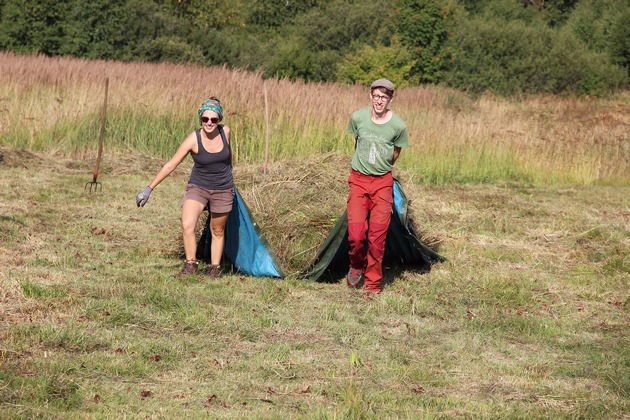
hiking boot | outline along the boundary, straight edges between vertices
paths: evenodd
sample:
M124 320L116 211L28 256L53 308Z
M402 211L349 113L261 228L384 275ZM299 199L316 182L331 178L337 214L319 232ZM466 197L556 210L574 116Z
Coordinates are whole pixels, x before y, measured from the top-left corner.
M198 261L187 261L185 262L184 262L183 266L180 272L174 275L175 278L182 278L190 275L194 275L198 274Z
M347 275L347 283L348 287L354 288L358 287L360 283L363 278L363 272L361 269L357 269L350 267L350 269Z
M206 265L206 270L205 275L208 277L215 278L219 278L221 275L221 270L219 265L208 265L207 267Z

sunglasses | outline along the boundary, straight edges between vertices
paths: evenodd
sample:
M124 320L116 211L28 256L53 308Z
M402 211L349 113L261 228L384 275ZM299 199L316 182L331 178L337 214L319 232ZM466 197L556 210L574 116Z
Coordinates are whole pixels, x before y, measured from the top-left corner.
M206 117L202 117L202 122L204 123L208 123L209 120L212 124L215 124L219 122L219 118L214 117L212 118Z

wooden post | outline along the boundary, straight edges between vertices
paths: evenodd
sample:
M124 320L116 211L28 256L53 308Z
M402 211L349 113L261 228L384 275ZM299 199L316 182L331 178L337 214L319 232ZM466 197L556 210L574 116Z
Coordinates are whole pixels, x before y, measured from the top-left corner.
M263 79L263 86L265 106L265 115L266 131L265 154L264 160L263 177L263 183L266 179L268 164L269 139L270 136L269 127L269 119L268 100L266 83Z

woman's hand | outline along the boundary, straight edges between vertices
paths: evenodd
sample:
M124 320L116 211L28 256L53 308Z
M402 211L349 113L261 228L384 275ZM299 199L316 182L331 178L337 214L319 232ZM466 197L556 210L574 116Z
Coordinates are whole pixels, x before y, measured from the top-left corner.
M148 185L143 192L139 193L136 197L136 202L138 207L143 207L148 201L152 190Z

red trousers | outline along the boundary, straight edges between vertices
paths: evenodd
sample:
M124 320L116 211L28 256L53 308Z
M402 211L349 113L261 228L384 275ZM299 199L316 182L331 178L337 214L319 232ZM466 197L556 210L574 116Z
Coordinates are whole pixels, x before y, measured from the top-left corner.
M364 274L364 288L369 291L381 292L382 264L385 248L385 242L388 228L391 220L393 197L393 177L391 172L381 176L364 175L359 172L352 170L348 180L350 189L347 204L349 252L350 264L352 268L363 270Z

